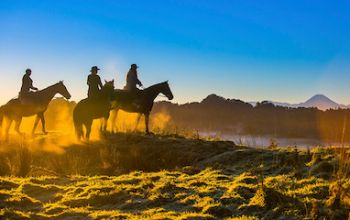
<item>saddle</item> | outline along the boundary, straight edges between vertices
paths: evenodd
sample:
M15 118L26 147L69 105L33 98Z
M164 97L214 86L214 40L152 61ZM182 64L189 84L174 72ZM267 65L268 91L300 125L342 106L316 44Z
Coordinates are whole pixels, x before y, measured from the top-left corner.
M115 89L115 95L114 100L118 102L128 103L132 105L139 106L141 102L142 98L142 93L143 91L138 89L134 90L117 89L116 91Z
M137 89L135 90L128 90L122 89L118 89L114 91L116 92L115 93L117 97L126 101L127 100L136 100L140 99L140 98L142 94L142 90Z
M18 98L21 104L22 104L26 105L35 103L36 99L35 98L35 92L28 92L26 93L20 92Z

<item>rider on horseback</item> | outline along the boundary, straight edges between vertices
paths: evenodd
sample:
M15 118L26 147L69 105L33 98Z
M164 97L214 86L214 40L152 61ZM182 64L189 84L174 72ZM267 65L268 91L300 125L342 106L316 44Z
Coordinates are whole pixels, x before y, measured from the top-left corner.
M129 100L137 109L139 106L140 91L137 87L137 85L141 86L141 87L143 86L141 82L138 78L138 75L137 70L138 66L136 64L132 64L127 74L126 81L126 85L124 88L128 91L129 91Z
M99 94L100 90L103 86L99 75L97 75L98 70L100 70L97 66L93 66L90 71L92 73L88 75L87 83L89 87L88 92L88 98L97 98Z
M137 70L138 66L136 64L132 64L130 69L129 70L127 74L126 80L126 84L125 89L130 91L133 92L138 91L137 85L141 86L141 87L143 86L141 82L138 78L138 75Z
M27 99L31 93L31 90L38 91L38 88L34 87L33 85L33 81L30 77L32 72L31 69L26 69L25 73L22 79L22 83L21 90L19 94L19 98L22 103L29 101Z

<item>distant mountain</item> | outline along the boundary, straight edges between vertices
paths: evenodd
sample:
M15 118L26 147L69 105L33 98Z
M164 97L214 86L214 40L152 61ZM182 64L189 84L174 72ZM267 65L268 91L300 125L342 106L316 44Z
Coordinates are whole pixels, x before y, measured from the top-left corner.
M295 108L302 107L309 108L313 107L317 108L321 110L333 109L344 108L350 108L350 105L346 106L348 105L339 104L335 102L326 96L321 94L316 94L318 95L315 95L306 101L298 104L294 104L283 102L267 101L277 106L281 106ZM249 102L253 105L254 105L258 102Z
M222 106L232 106L232 105L236 106L240 105L241 106L251 106L251 104L245 102L238 99L227 99L221 96L219 96L215 94L210 94L199 103L202 104L206 106L215 106L213 107Z
M324 111L328 109L336 109L340 108L344 109L349 108L350 110L350 105L347 105L339 104L335 102L326 96L321 94L318 94L311 97L311 98L304 102L297 104L293 104L285 102L266 101L278 106L280 106L292 108L297 108L301 107L308 108L317 108ZM248 102L252 105L254 106L259 102Z
M320 94L319 94L310 98L310 99L303 103L299 104L299 106L304 107L316 107L321 110L334 109L342 108L342 105L339 104L333 101L324 95Z
M202 104L211 105L216 105L225 104L229 102L229 99L226 99L222 97L215 94L211 94L209 95L201 101Z

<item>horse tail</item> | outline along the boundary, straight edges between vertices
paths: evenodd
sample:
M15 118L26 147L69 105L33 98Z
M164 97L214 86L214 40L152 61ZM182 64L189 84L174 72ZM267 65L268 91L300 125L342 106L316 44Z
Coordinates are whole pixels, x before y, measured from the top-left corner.
M76 136L79 141L80 141L83 136L83 124L80 119L79 116L77 109L76 107L73 112L73 119L75 130Z

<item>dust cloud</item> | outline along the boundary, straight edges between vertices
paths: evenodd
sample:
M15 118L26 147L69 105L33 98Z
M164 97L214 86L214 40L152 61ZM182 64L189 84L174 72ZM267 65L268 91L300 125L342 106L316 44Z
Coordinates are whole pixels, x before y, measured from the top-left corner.
M58 98L51 101L47 110L45 113L46 129L48 133L43 135L41 121L38 125L34 136L30 135L35 121L35 116L23 118L20 129L23 134L22 136L18 135L14 130L14 126L13 124L10 130L10 140L9 144L2 144L2 148L7 147L4 145L18 144L25 145L33 151L42 151L53 152L59 154L63 154L66 147L83 143L76 140L75 132L72 115L76 102L69 102L62 98ZM143 132L145 128L144 117L141 117L137 127L136 125L138 114L134 113L129 113L119 110L117 119L113 121L115 112L111 110L111 115L108 124L107 130L112 132L112 124L116 122L116 132ZM166 128L172 118L165 112L158 112L150 116L150 130L156 133L161 132ZM101 120L94 120L92 127L91 141L100 141L101 139L100 132ZM0 141L4 138L4 126L2 126L2 135ZM9 122L5 119L3 125Z

